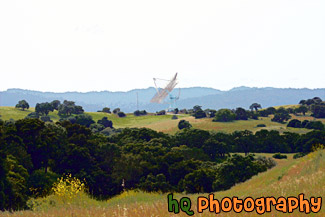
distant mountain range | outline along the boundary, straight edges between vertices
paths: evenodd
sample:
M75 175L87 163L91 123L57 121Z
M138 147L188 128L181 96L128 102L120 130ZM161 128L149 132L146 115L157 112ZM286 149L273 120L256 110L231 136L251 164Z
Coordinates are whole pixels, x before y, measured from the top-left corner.
M211 88L200 87L182 88L174 90L176 96L180 90L180 98L177 103L177 108L191 108L196 105L201 105L203 109L209 108L213 109L242 107L246 109L254 102L261 104L263 108L273 106L293 104L298 104L301 99L305 99L312 98L317 96L324 100L325 98L325 88L314 89L276 88L269 87L263 88L252 88L243 86L234 88L228 91L222 91ZM70 100L75 101L77 105L81 105L87 111L96 111L106 107L113 109L118 107L125 112L134 112L137 108L137 92L138 94L138 105L140 110L145 110L153 112L167 108L168 105L150 103L150 100L156 92L155 88L151 87L146 89L136 89L124 92L117 92L105 91L80 93L82 92L68 92L60 93L35 91L19 89L9 89L5 91L0 91L0 106L15 106L19 100L25 99L33 108L38 103L45 102L49 102L57 99L61 101L66 100Z

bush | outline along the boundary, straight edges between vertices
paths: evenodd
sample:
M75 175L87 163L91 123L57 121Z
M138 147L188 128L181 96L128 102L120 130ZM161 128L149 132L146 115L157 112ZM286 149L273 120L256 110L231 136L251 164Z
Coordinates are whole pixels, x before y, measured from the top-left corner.
M76 123L84 126L88 127L92 124L95 123L92 118L93 117L87 114L79 114L81 115L77 115L75 116L76 120Z
M28 114L25 118L25 119L34 118L39 118L39 114L35 112L32 112Z
M195 117L195 119L205 118L206 117L206 113L202 110L199 110L195 112L193 116Z
M303 128L307 127L305 126L310 122L308 120L304 120L301 124L301 127Z
M120 108L115 108L113 111L114 114L118 114L119 111L120 113Z
M301 128L302 124L300 123L302 122L296 119L294 119L290 121L289 122L287 125L287 127L300 128Z
M110 119L109 121L107 117L103 117L102 119L97 121L97 123L103 125L106 129L108 127L113 128L113 123Z
M310 121L310 122L306 124L305 128L309 129L322 130L324 129L324 126L321 121Z
M137 110L134 112L134 116L140 116L147 115L147 114L146 110L141 110L143 111Z
M171 119L176 120L174 119L178 119L179 118L175 115L173 115Z
M76 123L76 118L73 116L71 116L65 119L67 120L71 123L73 124Z
M84 182L75 177L72 177L70 173L69 175L64 176L59 179L58 180L53 186L52 189L55 195L57 195L63 199L64 200L69 200L77 196L78 196L79 193L85 192L86 189L85 186Z
M164 110L160 110L162 111L156 112L156 115L165 115L166 113L166 111Z
M51 192L52 185L56 182L57 178L60 176L50 171L45 172L44 170L35 170L29 177L27 182L28 188L30 191L33 197L37 198L38 197L43 197L50 194Z
M121 129L117 129L108 127L104 129L99 133L106 135L106 136L110 136L121 132L123 130Z
M293 159L301 158L302 157L306 155L307 153L306 153L301 152L297 153L293 155Z
M266 127L266 125L264 124L259 124L255 127Z
M262 165L267 166L265 167L269 169L274 167L274 165L275 167L277 163L271 158L263 156L258 156L256 159L257 162Z
M268 117L269 114L267 110L261 110L258 112L261 117Z
M227 109L221 109L217 111L213 120L215 122L229 122L235 120L236 116L231 110Z
M99 132L103 130L105 128L102 124L94 123L95 124L91 124L89 128L91 129L93 133Z
M190 128L193 126L187 121L185 120L180 120L178 124L178 127L181 131L181 129Z
M166 192L170 189L170 185L169 184L166 180L166 178L164 174L159 174L156 176L150 174L146 177L143 176L140 180L140 183L137 187L146 192L158 192L156 191Z
M122 118L120 117L126 117L126 114L123 112L119 112L117 113L118 117Z
M49 116L41 116L40 119L45 122L53 122L50 118Z
M110 113L111 113L110 108L106 107L104 107L101 112Z
M325 105L312 105L312 108L311 109L313 113L312 116L316 118L325 118Z
M284 112L282 113L276 113L272 119L270 120L274 122L283 123L291 118L291 115L290 117L289 113Z
M287 159L287 156L280 153L277 153L272 156L272 157L276 159Z
M250 118L256 120L258 120L258 116L259 117L257 113L255 113L251 112L250 114Z

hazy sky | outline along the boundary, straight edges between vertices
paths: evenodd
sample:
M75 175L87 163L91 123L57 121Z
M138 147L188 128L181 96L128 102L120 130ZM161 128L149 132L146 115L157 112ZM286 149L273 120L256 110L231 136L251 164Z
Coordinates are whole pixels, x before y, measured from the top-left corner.
M269 86L275 87L318 88L325 88L325 0L233 0L213 1L167 0L161 1L117 0L113 1L51 0L28 1L0 0L0 64L1 82L0 89L17 88L56 92L71 91L129 90L135 88L146 88L153 85L152 77L171 78L175 72L179 72L180 87L202 86L225 90L238 86L264 87Z

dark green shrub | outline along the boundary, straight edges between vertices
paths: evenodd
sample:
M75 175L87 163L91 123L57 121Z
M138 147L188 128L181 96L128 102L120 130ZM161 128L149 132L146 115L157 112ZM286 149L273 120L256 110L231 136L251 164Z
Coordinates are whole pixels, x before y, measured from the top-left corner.
M50 118L49 116L41 116L40 119L45 122L53 122Z
M50 171L45 172L44 170L35 170L29 177L27 182L28 188L30 191L31 196L36 198L37 197L43 197L50 194L53 183L56 182L59 177L59 175Z
M277 153L272 156L272 157L276 159L287 159L287 156L280 153Z
M309 129L322 130L324 129L324 126L321 121L310 121L310 122L306 124L305 128Z
M106 128L107 127L113 128L113 123L110 119L109 121L107 117L103 117L102 119L97 121L97 123L102 125Z
M156 112L156 115L165 115L166 113L166 111L164 110L160 110L162 111Z
M303 128L307 127L305 126L310 122L308 120L304 120L301 124L301 127Z
M116 114L120 117L126 117L126 114L123 112L119 112Z
M297 120L298 119L293 119L292 121L291 119L287 125L287 127L300 128L301 128L301 121Z
M91 124L95 123L92 118L93 117L87 114L80 114L75 116L76 120L76 123L84 126L89 127Z
M227 109L221 109L217 111L213 120L215 122L229 122L235 120L236 116L236 114L234 114L231 110Z
M180 130L186 128L191 128L192 126L188 121L184 120L180 120L178 126L178 127Z
M264 124L259 124L255 127L266 127L266 125Z
M306 155L307 153L300 152L295 154L294 153L293 159L301 158L302 157Z
M32 118L39 118L39 114L35 112L32 112L28 114L25 118L25 119Z
M199 110L195 112L193 116L195 117L195 119L205 118L206 117L206 113L202 110Z

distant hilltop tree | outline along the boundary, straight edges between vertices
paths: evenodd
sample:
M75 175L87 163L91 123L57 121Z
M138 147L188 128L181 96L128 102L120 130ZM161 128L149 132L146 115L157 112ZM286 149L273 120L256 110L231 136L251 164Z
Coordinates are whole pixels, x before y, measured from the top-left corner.
M147 114L146 110L141 110L143 111L137 110L134 112L134 116L140 116L147 115Z
M27 101L26 100L22 100L18 102L18 105L17 103L15 107L17 108L21 108L24 112L25 109L29 109L29 105Z
M63 104L60 105L58 111L58 115L61 116L71 116L73 114L83 114L84 111L82 107L77 105L75 105L75 102L66 100L64 100Z
M301 104L303 106L307 106L307 108L308 110L312 111L312 116L316 118L325 118L325 101L321 101L323 100L319 97L313 97L315 98L304 100L302 100L298 103Z
M157 110L156 115L165 115L166 113L166 111L165 110L162 110L158 112Z
M119 111L120 113L120 108L115 108L113 111L114 114L118 114Z
M249 108L253 111L254 108L255 110L256 111L260 108L262 108L260 104L256 103L253 103Z
M106 107L104 107L101 112L107 113L111 113L110 108Z
M125 113L120 111L120 112L117 113L118 117L122 118L120 117L126 117L126 114Z
M43 103L37 103L35 107L35 112L39 113L40 114L48 115L50 111L53 112L54 110L53 105L50 103L47 102Z

